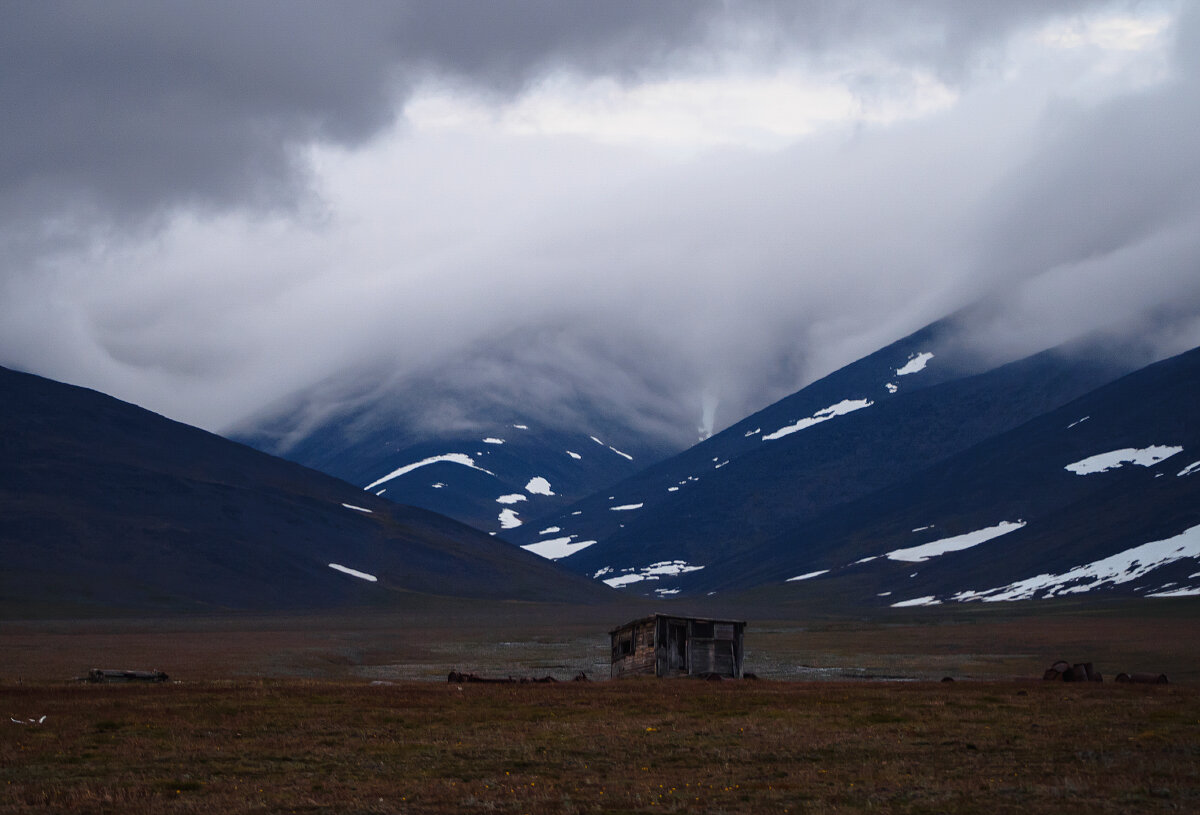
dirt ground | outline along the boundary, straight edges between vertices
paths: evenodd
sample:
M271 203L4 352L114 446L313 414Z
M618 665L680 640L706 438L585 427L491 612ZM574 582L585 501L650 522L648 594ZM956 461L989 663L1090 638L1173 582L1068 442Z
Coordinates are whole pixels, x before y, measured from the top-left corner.
M262 616L233 614L155 619L137 618L0 622L0 685L21 681L56 681L83 675L90 668L157 669L183 681L269 677L313 679L444 680L450 669L492 675L572 677L582 671L593 679L608 678L609 630L650 610L642 607L575 607L447 602L403 610ZM767 616L781 609L721 608L689 610L746 620L746 670L766 679L795 680L884 679L1009 679L1037 677L1054 661L1091 662L1103 674L1143 672L1166 673L1173 683L1200 683L1200 600L1188 598L1085 607L1032 605L884 612L857 618L784 609L787 618Z

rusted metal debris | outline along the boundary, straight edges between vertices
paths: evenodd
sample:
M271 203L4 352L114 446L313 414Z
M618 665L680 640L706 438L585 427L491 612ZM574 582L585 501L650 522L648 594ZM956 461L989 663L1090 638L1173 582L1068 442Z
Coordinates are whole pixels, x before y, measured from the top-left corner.
M1083 682L1087 681L1102 682L1103 678L1101 674L1095 670L1092 663L1079 663L1072 665L1063 660L1058 660L1043 673L1043 680L1059 680L1069 682Z
M1142 673L1120 673L1115 677L1115 681L1121 683L1168 684L1168 679L1165 674Z
M1058 680L1070 682L1089 681L1099 682L1103 681L1101 674L1095 670L1092 663L1079 663L1072 665L1062 659L1051 665L1045 672L1043 676L1043 680ZM1167 684L1168 680L1166 674L1140 673L1118 673L1113 681L1124 683Z

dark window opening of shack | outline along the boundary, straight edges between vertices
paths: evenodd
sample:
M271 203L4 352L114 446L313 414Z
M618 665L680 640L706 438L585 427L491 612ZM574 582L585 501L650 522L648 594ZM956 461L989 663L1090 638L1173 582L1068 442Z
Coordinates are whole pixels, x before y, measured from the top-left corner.
M614 658L619 658L633 654L634 650L632 636L628 638L622 638L617 640L614 649Z

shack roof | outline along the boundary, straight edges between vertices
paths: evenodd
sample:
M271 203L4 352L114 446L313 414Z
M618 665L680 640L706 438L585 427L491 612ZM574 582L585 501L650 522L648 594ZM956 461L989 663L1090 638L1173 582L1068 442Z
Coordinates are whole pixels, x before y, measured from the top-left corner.
M704 617L682 614L654 613L654 614L632 620L609 631L610 636L629 628L661 618L720 624L731 624L745 626L746 622L742 620Z

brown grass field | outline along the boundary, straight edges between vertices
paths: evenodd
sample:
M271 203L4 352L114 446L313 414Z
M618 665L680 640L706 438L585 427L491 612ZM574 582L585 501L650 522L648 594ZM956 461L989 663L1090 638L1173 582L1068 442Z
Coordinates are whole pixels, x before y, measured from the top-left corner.
M421 610L326 617L229 617L0 623L0 812L498 812L502 813L615 812L1200 812L1200 660L1196 602L1092 608L1033 607L781 620L748 619L747 668L765 679L730 682L633 680L537 685L447 685L450 668L495 675L606 676L607 629L630 610L455 605ZM1166 671L1170 685L1067 684L1033 679L1057 658L1094 662L1109 680L1118 671ZM161 685L90 685L69 680L91 667L164 669L174 681Z

